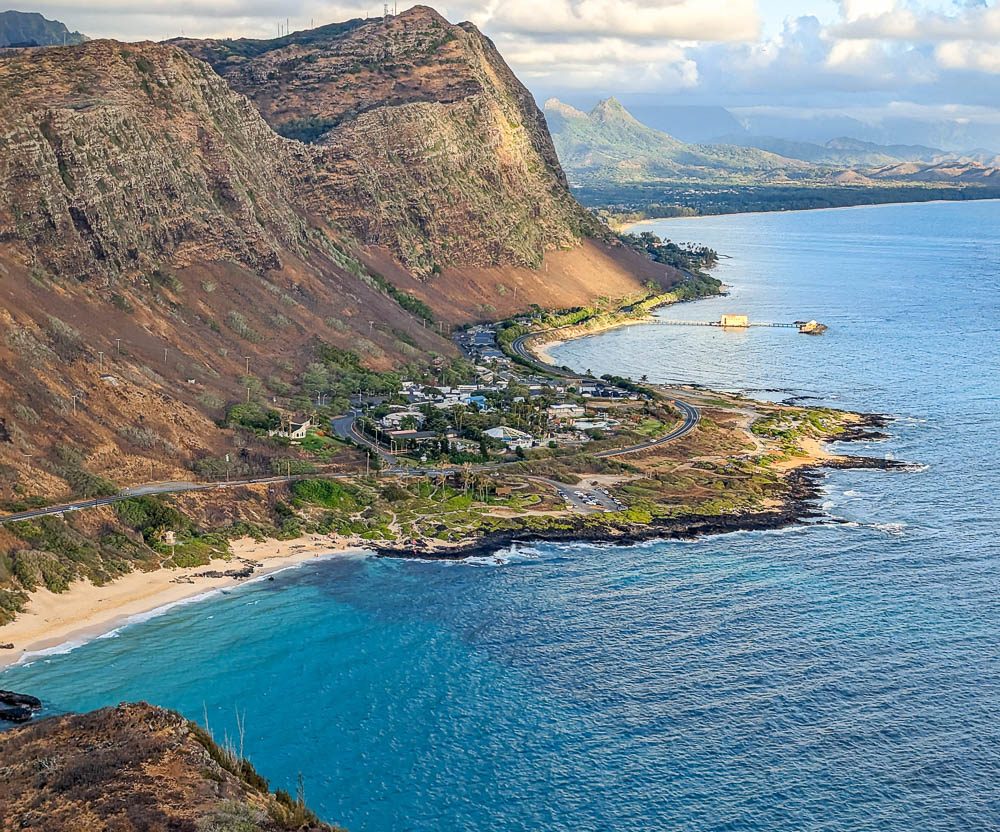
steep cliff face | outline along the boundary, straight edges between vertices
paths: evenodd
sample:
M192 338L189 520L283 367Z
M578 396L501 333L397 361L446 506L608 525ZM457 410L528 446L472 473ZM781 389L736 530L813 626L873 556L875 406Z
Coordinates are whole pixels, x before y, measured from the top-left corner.
M78 47L11 52L0 60L0 502L80 494L80 476L98 475L120 485L166 477L191 478L190 467L200 460L241 453L246 445L216 424L233 402L295 397L319 341L353 351L370 368L385 369L408 360L455 352L452 345L403 308L385 285L366 272L324 221L306 210L317 150L275 134L248 100L236 93L205 64L172 46L94 41Z
M181 266L199 259L235 261L262 272L280 266L279 249L301 247L306 229L296 210L296 192L310 164L310 155L301 145L277 137L246 99L233 94L209 68L178 49L149 44L126 45L110 41L96 41L75 48L26 51L0 60L0 242L20 243L22 254L52 273L80 278L143 273L168 257Z
M154 479L184 479L227 456L264 452L220 424L233 404L247 400L302 409L307 372L321 342L352 352L369 371L455 357L447 332L454 323L523 311L531 302L557 307L584 303L597 296L634 294L650 279L668 286L678 275L592 238L593 220L570 196L541 114L489 42L470 26L453 26L427 8L418 8L388 20L354 21L270 41L185 42L179 45L103 42L0 54L0 504L17 505L30 498L58 499Z
M49 832L147 832L151 830L215 830L336 832L335 828L317 820L301 801L268 791L268 784L247 762L215 744L205 732L175 713L139 703L124 705L83 714L55 717L21 728L0 733L0 831L34 829Z
M208 62L238 90L251 98L278 133L314 143L322 150L317 169L319 196L328 216L366 244L387 246L408 266L426 275L442 266L539 266L546 251L577 246L583 237L601 230L570 195L542 115L531 96L506 65L491 42L470 24L452 25L430 8L418 6L398 16L346 23L271 41L177 41L181 46Z

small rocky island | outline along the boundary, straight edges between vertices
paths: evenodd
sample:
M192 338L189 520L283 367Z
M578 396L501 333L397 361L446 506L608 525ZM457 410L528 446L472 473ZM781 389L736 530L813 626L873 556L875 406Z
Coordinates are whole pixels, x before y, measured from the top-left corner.
M10 722L21 723L29 721L42 707L42 702L36 697L7 690L0 690L0 720Z

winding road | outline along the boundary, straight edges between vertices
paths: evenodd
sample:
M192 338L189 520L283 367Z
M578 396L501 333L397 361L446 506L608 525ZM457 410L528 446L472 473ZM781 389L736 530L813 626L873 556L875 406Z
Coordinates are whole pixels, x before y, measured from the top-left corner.
M201 483L178 481L145 484L123 490L118 494L18 512L0 517L0 525L114 504L134 497L181 493L192 491L218 489L264 483L279 483L311 478L309 475L254 478L228 482ZM443 468L415 468L399 466L393 455L357 429L357 410L331 420L332 431L338 438L372 449L387 467L387 473L412 476L446 476L465 469L460 465ZM648 450L678 439L690 433L700 421L700 412L696 407L680 399L670 399L682 414L683 422L664 436L630 446L598 452L593 456L604 459L619 457ZM590 377L539 361L527 346L527 341L549 333L545 332L534 332L519 337L512 342L511 349L522 362L543 373L569 379L584 380ZM498 463L486 465L471 466L469 470L494 470L502 466ZM352 474L318 474L325 478L348 479Z
M671 400L681 413L683 420L681 425L659 438L618 449L613 449L593 454L598 458L611 458L641 452L676 440L690 433L700 421L700 412L693 404L673 397ZM540 372L568 379L585 380L592 380L590 376L583 375L540 361L527 345L529 340L553 333L558 330L549 330L529 333L518 337L510 345L511 351L524 363Z

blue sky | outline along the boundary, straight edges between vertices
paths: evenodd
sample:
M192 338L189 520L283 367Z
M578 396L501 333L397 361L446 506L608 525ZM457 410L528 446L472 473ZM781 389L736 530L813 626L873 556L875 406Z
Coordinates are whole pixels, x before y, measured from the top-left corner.
M873 125L898 125L910 121L942 125L942 136L952 131L951 144L976 143L995 132L1000 146L1000 0L616 0L444 0L434 6L452 21L471 20L490 36L525 83L540 99L553 94L581 105L604 96L729 107L743 118L809 118L848 117ZM38 10L92 36L159 40L175 36L274 36L279 18L291 17L292 29L381 12L382 0L146 0L42 0L25 10Z

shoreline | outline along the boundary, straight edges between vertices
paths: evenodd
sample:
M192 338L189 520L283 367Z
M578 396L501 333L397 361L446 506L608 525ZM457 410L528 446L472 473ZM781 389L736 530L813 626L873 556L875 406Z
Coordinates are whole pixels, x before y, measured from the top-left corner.
M779 530L824 515L818 507L825 471L837 469L907 469L908 463L869 457L839 455L825 450L829 443L881 440L891 417L878 414L855 414L859 420L844 434L820 441L813 452L783 466L783 476L791 486L779 505L724 515L691 515L658 519L648 524L615 529L589 527L580 519L571 528L503 531L444 545L429 541L419 546L368 542L364 544L331 535L309 534L285 541L244 538L230 542L231 559L216 559L200 567L178 569L162 568L149 572L131 572L101 587L81 580L61 594L42 588L31 593L27 608L12 622L0 627L0 645L13 642L16 649L0 649L0 671L50 652L67 652L89 641L172 608L316 559L355 553L367 553L389 558L456 561L476 557L494 557L509 546L543 542L577 542L626 546L652 540L691 540L706 536L738 532ZM623 327L648 323L650 316L633 319L611 320L592 328L567 327L562 338L556 332L540 333L540 342L527 341L528 352L545 365L557 366L548 350L562 343Z
M637 325L647 325L654 320L651 314L646 317L607 323L595 327L585 332L571 333L563 337L557 337L553 334L558 330L553 330L549 333L539 333L539 338L545 338L536 342L529 338L525 344L530 352L544 364L550 365L553 369L558 369L559 365L549 351L562 344L619 329ZM671 306L676 304L665 304L665 306Z
M560 366L549 351L561 344L632 326L645 325L655 322L655 311L682 304L693 303L708 299L727 296L731 287L723 282L718 291L696 297L663 302L649 309L647 313L641 317L627 317L605 320L595 325L590 325L585 321L580 323L538 332L535 337L530 337L525 341L525 345L530 353L544 365L548 365L551 369L558 370Z
M64 592L56 594L42 587L31 593L27 607L14 621L0 627L0 644L13 643L15 649L0 649L0 671L48 653L69 651L85 643L179 605L196 601L220 591L249 583L313 560L358 553L366 551L341 539L315 533L287 541L267 540L260 542L247 538L231 541L232 559L215 559L202 567L162 568L150 572L134 571L101 586L80 579Z
M872 209L907 206L977 203L986 202L1000 202L1000 196L968 199L943 199L869 203L863 203L851 205L818 207L814 208L778 209L767 211L736 211L712 214L696 214L688 216L658 217L651 217L623 224L620 229L622 233L629 233L631 229L644 224L666 222L677 220L704 220L722 217L809 213L832 211L839 211L863 209Z
M243 538L232 541L232 559L216 559L203 566L180 569L162 568L149 572L131 572L102 587L80 580L62 594L42 588L33 592L27 608L14 621L0 628L0 644L14 641L15 649L0 649L0 671L54 653L68 652L118 629L141 622L180 605L195 603L220 591L251 583L310 561L357 554L412 560L456 561L479 557L494 557L511 546L538 543L583 543L625 546L656 540L665 541L688 540L728 533L781 530L824 515L819 506L822 482L828 470L905 470L911 466L902 461L827 453L823 446L823 455L806 457L785 469L790 490L779 506L735 514L715 515L686 515L619 530L590 528L581 519L572 528L499 532L447 545L402 546L369 542L363 546L330 535L310 534L284 541ZM860 421L845 434L820 443L878 441L886 437L882 430L892 419L880 414L861 414Z
M779 506L733 514L711 515L684 515L622 530L588 528L585 522L579 520L573 528L500 532L445 547L428 547L422 550L374 543L372 549L376 556L403 559L456 561L474 557L490 557L511 546L543 542L569 542L626 546L654 540L692 540L707 536L740 532L775 531L799 524L804 520L826 516L819 506L822 495L822 483L828 471L836 470L911 470L912 462L874 457L841 455L826 452L825 446L831 443L881 441L887 435L881 430L893 419L881 414L859 414L861 420L845 434L820 442L824 456L803 458L800 463L785 467L784 475L791 488Z

